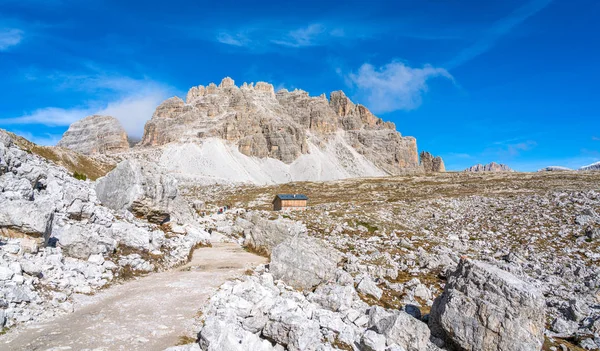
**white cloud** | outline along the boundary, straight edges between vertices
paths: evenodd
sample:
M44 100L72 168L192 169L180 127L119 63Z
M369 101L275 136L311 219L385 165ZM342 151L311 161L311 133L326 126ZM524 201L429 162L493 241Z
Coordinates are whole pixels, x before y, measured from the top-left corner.
M44 108L37 109L30 113L18 117L10 118L4 118L0 119L0 122L5 125L15 125L38 124L49 126L66 126L77 120L91 114L92 108L77 108L67 109L52 107L46 107Z
M416 108L422 104L422 94L428 90L427 81L432 78L440 76L453 80L453 78L444 68L437 68L430 65L426 65L422 68L413 68L408 66L401 62L392 62L376 69L372 64L364 64L359 68L358 72L349 74L346 78L353 85L357 87L361 96L366 99L366 105L372 110L377 113L382 113L400 110L410 110Z
M157 106L168 97L170 96L166 90L160 87L156 87L142 92L138 94L127 96L117 101L109 102L105 108L97 112L97 114L108 115L115 117L120 121L124 128L130 136L138 137L142 136L145 123L151 118Z
M312 24L306 27L296 29L291 31L285 35L280 39L276 39L271 41L275 44L292 47L304 47L317 45L322 37L327 37L331 34L327 32L325 27L321 24ZM335 34L339 35L339 30L335 30Z
M508 16L502 19L497 22L487 30L483 31L481 38L472 45L463 50L449 62L444 66L452 68L459 66L490 50L500 38L509 33L523 22L549 5L554 0L531 0L521 6Z
M18 45L22 41L24 32L19 29L12 29L0 29L0 51L4 51L13 46Z
M18 135L38 145L45 146L54 146L61 138L63 136L58 134L44 133L40 135L35 135L30 132L26 131L14 130L13 132Z
M339 40L345 37L349 37L345 30L337 27L332 28L320 23L315 23L300 27L295 28L283 27L276 25L267 25L263 24L248 27L240 28L230 31L220 31L216 33L215 40L223 44L251 49L255 49L259 51L268 50L273 50L281 47L298 48L322 45L329 43L333 40Z
M247 37L241 34L242 33L237 33L233 35L225 32L221 32L217 34L216 39L218 42L229 45L242 47L243 46L247 46L250 42Z
M130 77L69 75L57 74L52 76L59 82L60 89L86 90L100 97L95 100L89 101L84 105L71 108L45 107L14 118L1 118L0 123L4 125L15 125L38 124L49 126L67 126L76 121L90 115L97 114L111 115L119 120L130 136L138 137L142 135L145 122L150 119L156 107L167 98L173 95L173 89L169 87L147 79L136 80Z

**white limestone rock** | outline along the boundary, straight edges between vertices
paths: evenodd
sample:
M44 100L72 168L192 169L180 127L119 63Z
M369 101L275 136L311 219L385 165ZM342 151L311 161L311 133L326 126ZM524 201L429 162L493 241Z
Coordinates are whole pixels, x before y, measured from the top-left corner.
M177 181L171 176L166 174L155 164L131 159L119 163L116 168L105 176L97 180L95 188L98 198L103 205L115 210L126 210L130 211L139 218L144 218L153 223L161 224L173 220L183 223L193 223L195 219L193 211L190 206L178 197Z
M287 284L299 289L310 289L320 284L334 279L337 266L341 259L341 255L333 249L328 247L324 242L318 239L304 235L299 235L288 239L274 248L271 255L270 271L275 279L281 279Z
M123 152L129 149L127 134L117 119L110 116L96 115L92 115L72 123L56 146L68 148L81 153L90 155L93 154L103 154L108 153Z
M541 292L534 287L511 274L487 263L462 258L457 269L449 278L442 295L437 298L432 308L429 323L433 334L444 339L449 343L465 350L525 351L541 349L544 340L545 310L545 301Z

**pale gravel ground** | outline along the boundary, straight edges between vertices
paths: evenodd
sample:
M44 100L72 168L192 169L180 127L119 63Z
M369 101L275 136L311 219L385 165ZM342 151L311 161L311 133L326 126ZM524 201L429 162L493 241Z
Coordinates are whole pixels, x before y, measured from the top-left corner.
M183 267L175 270L154 274L110 288L94 296L83 298L75 304L75 312L45 323L12 330L0 338L0 350L162 350L177 343L180 337L186 335L193 335L195 318L199 310L222 283L242 274L247 269L262 263L266 263L266 259L246 252L237 244L227 243L215 243L212 248L203 248L196 250L190 263Z
M201 144L190 143L186 144L171 143L165 146L158 162L167 169L169 173L181 179L193 180L194 184L235 183L264 184L275 184L306 180L325 181L355 177L386 176L385 172L381 170L351 147L344 139L341 133L337 133L323 150L309 142L310 153L302 155L289 165L277 160L268 158L262 159L247 156L241 153L235 145L229 144L220 139L214 138L208 138Z

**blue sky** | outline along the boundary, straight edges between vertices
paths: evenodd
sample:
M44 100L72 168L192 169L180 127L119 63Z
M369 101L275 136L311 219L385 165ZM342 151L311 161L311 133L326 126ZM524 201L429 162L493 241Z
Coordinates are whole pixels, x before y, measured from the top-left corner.
M184 96L190 86L217 82L229 75L237 82L270 81L276 88L303 89L314 95L342 89L356 102L364 104L384 120L392 120L402 134L416 136L420 150L427 150L443 157L449 170L461 170L475 163L504 162L518 170L529 171L551 165L578 167L600 160L600 68L600 46L597 38L600 33L600 2L593 0L455 0L345 1L272 1L254 2L227 1L151 1L0 0L0 126L43 144L54 144L71 122L97 112L117 116L131 134L141 134L144 124L160 101L174 95Z

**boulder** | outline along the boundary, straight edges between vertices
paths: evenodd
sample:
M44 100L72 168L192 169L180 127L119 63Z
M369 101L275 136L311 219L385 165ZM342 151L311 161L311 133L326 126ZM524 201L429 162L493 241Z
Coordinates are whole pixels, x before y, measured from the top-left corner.
M362 294L373 297L378 300L381 299L383 292L371 278L370 276L366 275L360 280L357 286L357 291Z
M205 351L245 351L249 350L262 351L270 351L274 350L273 346L266 340L260 338L257 335L245 330L237 324L229 323L219 320L213 317L208 317L199 335L201 349Z
M510 273L490 264L463 258L455 271L449 278L442 295L435 299L429 319L429 324L434 335L461 349L471 351L477 350L512 351L540 350L544 340L545 318L545 301L542 293L531 285L519 279Z
M402 347L408 351L422 351L426 350L429 343L430 333L429 329L426 324L416 319L403 311L391 310L387 310L378 306L370 307L369 314L369 328L385 337L387 346L394 345Z
M258 213L252 211L246 218L246 220L239 220L235 223L244 228L244 245L252 248L259 252L265 253L266 255L270 255L273 248L290 237L298 235L306 232L306 228L302 223L283 218L279 218L274 220L270 220L263 217Z
M340 253L329 247L321 240L304 235L299 235L288 239L274 248L271 255L270 271L275 279L281 279L287 284L298 289L311 289L320 284L328 281L334 279L337 266L341 259Z
M154 164L137 160L125 160L105 176L97 180L96 185L97 195L102 204L115 210L130 210L137 218L144 218L153 223L160 224L170 221L172 215L181 221L193 221L192 209L182 200L177 198L177 182L175 178L162 172L160 168Z
M182 345L170 347L164 350L165 351L201 351L200 345L196 343L194 343L190 344Z

